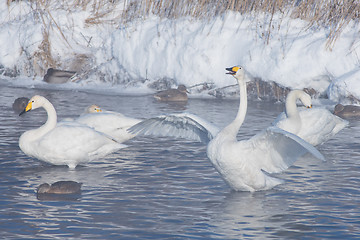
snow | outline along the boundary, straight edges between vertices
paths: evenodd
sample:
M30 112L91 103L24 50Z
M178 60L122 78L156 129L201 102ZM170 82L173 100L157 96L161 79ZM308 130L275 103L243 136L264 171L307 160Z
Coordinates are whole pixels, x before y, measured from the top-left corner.
M293 88L312 88L327 95L333 102L346 102L350 99L360 99L360 37L360 25L354 22L350 22L335 42L329 46L327 39L331 29L316 27L309 28L306 21L275 14L268 32L269 22L267 15L252 17L229 11L225 15L205 20L199 20L188 17L183 17L175 20L162 18L154 15L124 23L114 14L105 16L102 23L94 24L88 22L93 15L93 9L74 8L71 12L63 10L60 3L52 2L50 6L45 7L40 11L35 11L33 3L25 1L14 1L8 6L4 0L0 5L0 46L0 67L14 70L18 77L4 80L19 86L52 87L41 81L48 66L81 72L79 80L75 83L62 84L62 89L87 89L129 94L142 94L156 91L148 85L165 78L186 86L207 83L219 88L234 84L234 79L225 74L225 68L237 65L245 66L249 79L257 77L265 81L273 81L283 86ZM115 6L117 13L121 13L125 3L118 2ZM43 53L50 50L52 59L44 59ZM47 33L50 45L45 45Z

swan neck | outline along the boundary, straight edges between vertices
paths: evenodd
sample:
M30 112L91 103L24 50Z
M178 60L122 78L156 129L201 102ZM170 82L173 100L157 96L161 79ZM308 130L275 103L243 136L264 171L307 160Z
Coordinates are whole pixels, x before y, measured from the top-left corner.
M242 79L237 79L238 81L240 93L240 99L239 108L236 116L232 123L229 124L228 127L226 127L227 130L229 135L231 135L236 138L236 136L239 130L245 119L247 108L247 93L246 84L244 80Z
M56 111L53 105L47 100L46 99L42 107L46 110L47 114L47 120L44 125L43 125L39 128L38 129L38 135L41 136L45 134L51 130L56 127L57 121L57 116Z
M287 95L289 96L286 98L285 108L286 114L288 118L300 118L297 108L296 102L299 97L297 93L298 92L291 92Z

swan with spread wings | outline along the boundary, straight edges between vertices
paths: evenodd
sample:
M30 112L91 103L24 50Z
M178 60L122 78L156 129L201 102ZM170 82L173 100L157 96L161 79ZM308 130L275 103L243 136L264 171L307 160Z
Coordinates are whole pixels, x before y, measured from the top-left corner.
M190 138L208 143L207 148L207 155L213 165L227 184L233 189L237 191L257 191L270 189L283 182L270 174L281 172L289 167L301 156L309 152L319 159L324 160L324 158L320 152L310 144L293 134L273 126L266 129L248 140L238 141L236 136L245 118L247 109L247 97L245 77L245 72L242 67L236 66L237 67L227 68L229 74L235 77L238 83L240 90L240 105L235 119L228 125L224 128L220 129L213 124L195 115L186 113L166 115L148 119L137 124L130 128L130 132L137 134L151 134L183 137Z

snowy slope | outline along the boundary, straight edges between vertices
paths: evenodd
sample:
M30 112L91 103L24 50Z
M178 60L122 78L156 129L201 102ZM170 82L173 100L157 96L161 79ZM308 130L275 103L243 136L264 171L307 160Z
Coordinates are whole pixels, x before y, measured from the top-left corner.
M82 73L76 83L68 84L67 88L112 88L124 92L141 93L149 91L148 84L163 78L171 79L177 84L193 85L206 82L216 87L222 87L236 83L233 79L225 74L224 68L236 65L243 65L247 70L249 78L258 77L265 81L274 81L283 86L293 88L311 87L320 92L327 93L332 101L345 101L346 96L360 99L359 65L360 47L359 36L360 26L351 22L331 49L327 48L327 37L330 31L325 28L308 28L307 22L301 20L276 16L272 19L273 27L268 39L265 31L267 22L266 16L248 17L234 12L209 20L198 20L183 17L176 20L161 19L155 15L123 24L118 19L116 23L88 24L87 20L94 14L91 9L77 9L66 13L60 5L53 5L42 12L34 12L34 7L29 2L14 2L8 7L5 2L0 3L0 19L3 19L0 28L0 45L5 47L0 48L0 65L22 79L19 84L26 84L26 80L39 83L48 66L69 70L74 70ZM123 4L119 2L117 11L121 12ZM44 57L50 51L52 59ZM115 15L107 18L117 19Z

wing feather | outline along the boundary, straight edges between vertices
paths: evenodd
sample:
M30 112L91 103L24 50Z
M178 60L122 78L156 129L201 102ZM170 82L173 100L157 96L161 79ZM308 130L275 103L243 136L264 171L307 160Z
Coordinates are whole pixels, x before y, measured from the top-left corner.
M277 173L282 171L290 167L298 158L307 153L310 153L317 158L321 160L325 161L324 156L313 146L309 143L297 136L291 133L276 127L269 127L264 131L248 140L252 144L254 149L259 149L269 152L262 158L258 158L259 169L260 168L269 173Z
M133 134L150 135L166 136L179 137L190 139L207 143L217 134L219 130L216 126L201 118L195 115L187 113L177 114L163 115L148 119L144 120L128 129L129 132Z

